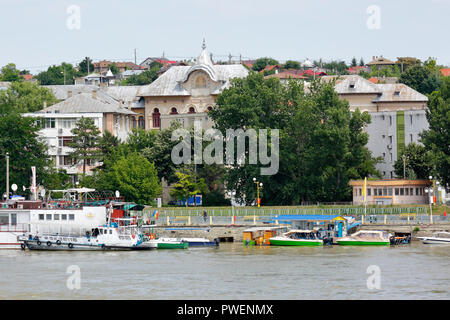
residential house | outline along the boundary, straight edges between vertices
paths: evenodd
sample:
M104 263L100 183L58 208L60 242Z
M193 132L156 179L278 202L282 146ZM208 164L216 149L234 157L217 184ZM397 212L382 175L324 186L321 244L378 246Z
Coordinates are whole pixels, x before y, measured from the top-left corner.
M132 62L114 62L106 60L101 60L103 61L95 62L93 63L94 67L94 72L97 73L105 73L110 69L110 65L113 64L118 68L119 72L123 72L126 70L137 70L144 69L143 67Z
M47 143L49 147L49 154L53 159L56 168L61 168L66 169L68 173L74 175L82 173L83 167L82 163L75 163L70 159L69 154L72 150L68 145L72 140L72 135L71 131L75 126L76 122L83 117L93 119L95 124L102 133L107 130L122 141L126 139L131 129L131 117L137 115L132 111L123 107L119 102L104 92L94 90L89 93L78 93L60 102L48 107L44 103L44 109L33 113L24 114L24 116L30 116L40 119L42 128L38 133ZM96 162L92 163L88 162L88 172L99 163Z
M367 66L371 68L371 70L378 70L384 67L390 66L394 66L396 63L386 58L385 59L382 55L380 56L373 56L372 61L368 63L367 62Z

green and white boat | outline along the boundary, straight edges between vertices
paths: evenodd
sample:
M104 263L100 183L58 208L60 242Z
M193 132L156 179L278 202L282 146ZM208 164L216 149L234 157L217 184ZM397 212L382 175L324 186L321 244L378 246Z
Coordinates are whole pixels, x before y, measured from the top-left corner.
M156 242L157 248L158 249L184 249L188 248L189 244L187 241L184 241L180 239L170 238L158 238L160 239L150 240L148 241L149 245L150 243L155 244Z
M311 230L301 230L293 229L279 236L273 237L269 239L271 246L323 246L323 240L318 238L315 231Z
M383 231L371 230L361 230L348 236L337 239L338 245L357 246L385 246L390 245L390 236L387 232Z

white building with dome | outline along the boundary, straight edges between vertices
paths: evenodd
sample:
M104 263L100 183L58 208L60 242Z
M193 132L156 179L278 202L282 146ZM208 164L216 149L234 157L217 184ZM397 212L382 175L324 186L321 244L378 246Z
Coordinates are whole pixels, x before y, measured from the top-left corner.
M201 121L204 129L210 128L213 124L206 113L214 106L217 96L226 88L230 86L230 80L234 78L242 78L248 76L248 70L240 64L220 65L214 65L207 50L203 40L202 50L194 65L188 66L173 66L152 83L141 88L137 96L145 98L145 129L164 129L170 126L171 121L179 121L184 129L192 126L195 120Z

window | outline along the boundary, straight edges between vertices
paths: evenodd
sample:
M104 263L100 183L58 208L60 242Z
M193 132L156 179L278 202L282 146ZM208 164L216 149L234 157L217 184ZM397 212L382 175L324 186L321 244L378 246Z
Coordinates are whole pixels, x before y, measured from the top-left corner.
M52 215L50 214L46 214L46 220L52 220Z
M75 215L73 214L69 214L69 220L75 220Z
M109 234L112 234L112 230L113 229L109 230Z
M178 114L178 112L176 108L174 107L172 108L171 109L170 115L171 113L171 115L174 114Z
M388 191L388 195L391 196L393 195L393 188L389 188Z
M62 214L61 216L61 220L67 220L67 214Z
M188 113L195 113L195 108L194 107L190 107Z
M399 188L395 188L395 195L398 196L399 194Z
M413 134L410 134L410 142L413 142Z
M416 195L419 195L419 188L416 188Z
M393 155L394 154L390 153L390 162L393 162ZM391 173L391 179L392 177L392 171Z
M409 188L405 188L405 195L408 196L409 194Z
M53 218L55 219L53 220L60 220L60 215L58 214L54 214Z
M160 113L158 108L155 108L153 111L152 117L153 123L153 127L155 128L159 128L160 126Z
M412 126L413 122L413 115L410 115L410 123Z
M145 121L143 116L140 116L138 119L138 127L142 129L145 129Z
M370 196L371 196L371 188L368 188L367 191L367 195Z
M208 108L207 106L207 111L211 111L213 109L210 105Z
M196 78L195 83L195 87L198 88L205 88L206 86L206 81L204 77L202 76L200 76Z
M133 115L131 118L131 124L132 128L136 128L136 119Z
M387 187L384 187L383 190L383 196L387 196Z
M44 128L55 128L55 118L47 118L45 119L44 120Z
M39 214L39 220L44 220L44 214Z
M395 96L399 96L400 95L400 91L395 91L394 94Z
M64 145L64 147L68 146L71 141L72 143L72 137L58 137L58 145L59 147L63 147Z
M389 120L391 126L392 124L392 116L389 116Z
M415 195L413 193L413 188L410 188L410 196L411 196Z

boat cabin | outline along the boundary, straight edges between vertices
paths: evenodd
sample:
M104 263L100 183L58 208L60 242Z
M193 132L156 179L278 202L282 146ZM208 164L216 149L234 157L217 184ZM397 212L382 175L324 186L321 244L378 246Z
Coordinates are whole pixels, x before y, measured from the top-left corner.
M292 239L309 239L313 240L320 239L320 235L318 231L312 230L307 230L293 229L295 230L291 230L288 232L284 233L284 237L285 236Z
M269 238L277 236L287 231L288 227L286 226L279 226L277 227L258 227L247 229L243 231L243 240L244 244L251 245L269 245L270 243Z

